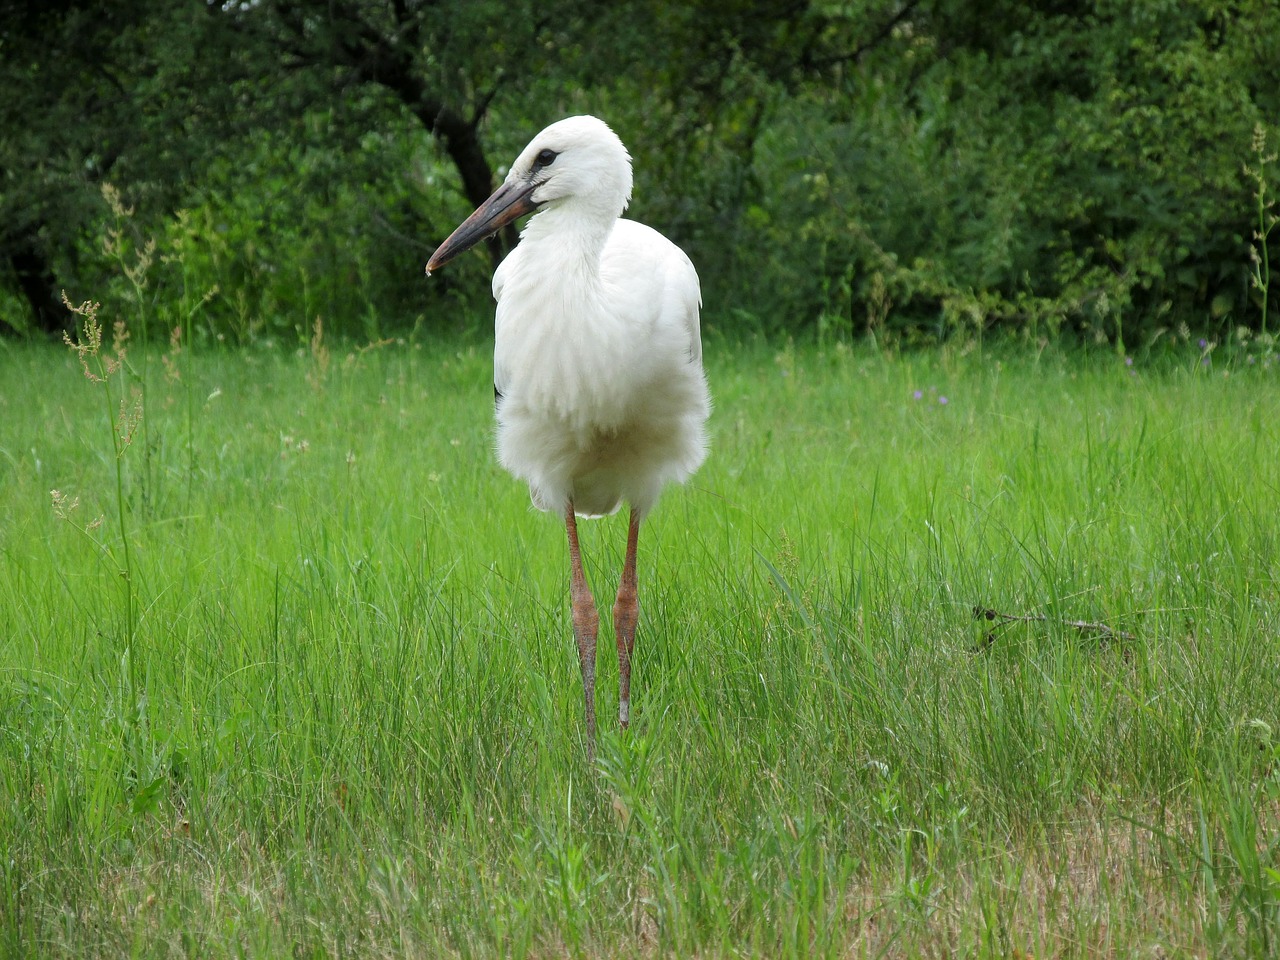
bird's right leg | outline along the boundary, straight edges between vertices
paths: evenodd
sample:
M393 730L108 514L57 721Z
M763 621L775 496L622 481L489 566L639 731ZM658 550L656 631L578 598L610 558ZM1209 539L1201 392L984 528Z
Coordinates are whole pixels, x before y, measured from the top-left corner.
M572 499L567 508L566 519L571 565L571 604L573 628L579 652L584 690L588 762L594 762L596 717L595 712L595 668L597 637L599 620L593 597L587 584L583 570L574 509Z
M634 641L639 615L636 562L639 522L639 516L633 506L630 516L627 544L623 569L616 601L613 610L619 665L620 693L619 702L619 718L621 729L629 728L630 712L630 682Z

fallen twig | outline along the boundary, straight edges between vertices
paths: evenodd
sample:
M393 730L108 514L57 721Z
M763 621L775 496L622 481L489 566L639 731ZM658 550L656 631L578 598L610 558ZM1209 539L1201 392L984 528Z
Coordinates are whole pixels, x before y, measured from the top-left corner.
M1116 629L1105 623L1079 620L1056 620L1042 614L1006 614L988 607L976 606L973 610L974 618L1003 623L1022 622L1041 622L1046 623L1055 622L1087 634L1099 635L1105 638L1132 641L1137 639L1134 634ZM985 641L988 645L994 641L994 635L988 634Z

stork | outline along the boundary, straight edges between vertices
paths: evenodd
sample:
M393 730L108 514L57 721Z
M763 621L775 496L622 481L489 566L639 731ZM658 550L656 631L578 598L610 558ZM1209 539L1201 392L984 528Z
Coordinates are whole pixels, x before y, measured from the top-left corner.
M706 422L711 403L703 370L699 324L700 288L695 268L681 249L654 229L621 217L632 192L631 160L622 142L601 119L580 115L556 122L535 136L515 160L503 184L442 243L427 263L427 275L521 216L533 212L515 249L495 270L492 287L496 302L494 378L498 460L512 475L527 482L535 508L563 516L568 536L572 622L583 681L588 760L594 761L596 648L599 617L583 569L576 519L614 514L625 501L631 508L625 555L613 616L619 667L619 724L629 726L631 666L639 614L636 562L639 527L668 482L683 482L702 464L707 452Z

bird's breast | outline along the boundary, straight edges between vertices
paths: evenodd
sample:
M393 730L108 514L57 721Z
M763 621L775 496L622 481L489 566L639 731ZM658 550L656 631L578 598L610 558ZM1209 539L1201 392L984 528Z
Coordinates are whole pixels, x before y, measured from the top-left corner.
M537 420L586 437L651 424L657 429L670 418L697 415L707 406L700 364L691 351L691 329L696 340L696 305L691 326L686 307L673 302L669 289L673 246L654 232L627 221L617 221L605 237L572 230L544 213L535 217L518 247L500 267L494 283L498 301L495 334L495 381L503 397L499 420ZM696 304L696 274L692 279Z
M548 325L541 329L525 328L500 342L495 351L495 364L502 386L502 408L561 422L571 429L608 430L625 421L637 398L635 390L631 388L625 365L625 357L610 344L584 334L582 330Z
M519 287L506 289L498 305L495 345L495 377L503 396L503 405L564 422L569 428L607 430L628 421L653 376L644 346L648 336L641 322L612 312L577 287L572 295L549 284L522 296Z

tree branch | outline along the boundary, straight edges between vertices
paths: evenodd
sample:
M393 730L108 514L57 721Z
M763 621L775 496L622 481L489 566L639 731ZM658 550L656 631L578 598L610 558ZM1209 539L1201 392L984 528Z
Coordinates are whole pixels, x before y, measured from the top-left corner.
M895 28L913 14L918 4L918 0L909 0L896 14L890 18L868 39L849 52L820 58L811 58L807 65L814 69L821 69L843 63L858 61L868 52L888 39Z
M974 618L1003 623L1021 622L1056 623L1072 628L1086 634L1098 635L1106 638L1133 641L1138 638L1133 634L1115 629L1105 623L1079 620L1054 620L1044 615L1031 614L1025 615L1007 614L982 606L976 606L973 610ZM988 643L994 640L994 636L988 635Z

